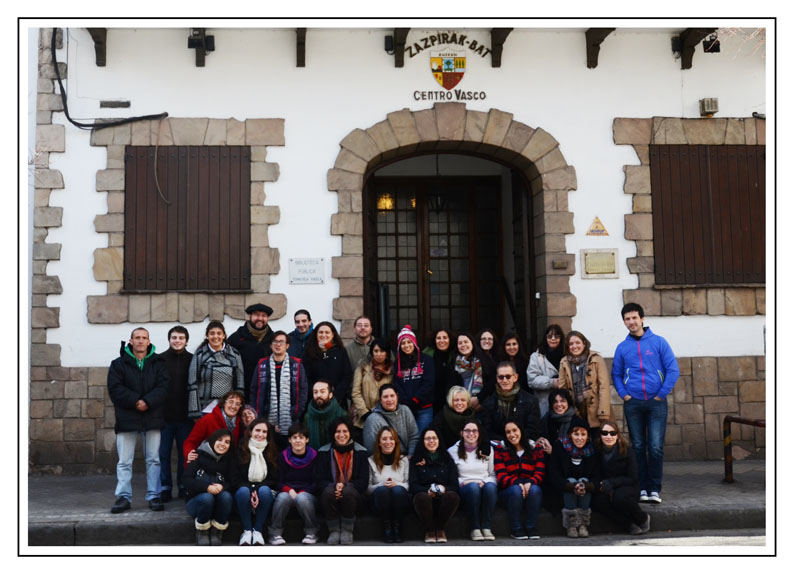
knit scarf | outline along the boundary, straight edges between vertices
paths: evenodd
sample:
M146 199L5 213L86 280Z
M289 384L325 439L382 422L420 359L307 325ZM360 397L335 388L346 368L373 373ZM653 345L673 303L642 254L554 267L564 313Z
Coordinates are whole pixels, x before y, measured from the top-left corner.
M571 405L563 414L558 414L550 409L549 413L551 420L557 422L558 426L558 437L549 437L550 439L557 438L562 438L567 436L571 420L575 413L575 409Z
M448 405L444 405L442 412L442 416L445 425L451 432L451 434L459 437L460 431L466 423L470 422L474 419L472 409L468 408L461 413L458 413Z
M280 377L276 386L276 360L272 355L269 360L269 366L271 386L271 394L268 417L268 421L279 428L279 434L286 436L289 428L292 422L291 413L291 376L289 355L286 355L282 364L280 371Z
M554 349L548 349L545 355L551 364L559 371L560 363L563 356L563 345L561 344Z
M583 448L577 448L569 437L564 437L559 439L564 449L570 456L574 462L574 464L578 464L584 458L590 457L594 454L594 450L590 441L586 442ZM579 462L578 462L574 459L579 459Z
M503 391L497 384L496 392L497 394L498 408L502 411L503 415L506 419L510 417L510 413L514 404L517 400L517 396L520 390L520 386L518 384L514 384L513 388L508 391Z
M413 355L407 355L401 351L398 352L398 365L397 376L401 378L411 375L413 376L418 375L422 375L423 371L419 354L418 348L415 348Z
M333 444L331 449L332 463L332 478L335 483L346 483L352 478L353 452L354 443L352 440L346 445L339 445Z
M227 428L232 434L234 437L234 430L236 426L237 418L236 416L230 418L221 408L221 413L225 422Z
M259 441L249 438L248 446L251 456L248 468L248 480L252 483L261 483L267 476L267 466L263 454L264 449L267 447L267 440Z
M303 468L309 465L317 457L317 452L311 447L307 446L304 455L299 456L294 453L291 447L286 449L282 453L284 459L287 463L290 466L297 469Z
M391 362L387 360L379 364L373 359L370 364L373 376L376 382L380 381L391 374Z
M463 380L463 385L471 395L472 397L477 396L483 387L483 376L482 365L479 359L472 353L469 358L461 355L457 355L455 365L456 372L460 374Z
M250 321L246 321L246 326L249 332L256 338L258 342L261 342L268 332L270 328L267 324L262 330L254 328Z
M584 403L587 397L586 393L587 389L586 374L586 362L587 358L583 354L578 357L567 356L567 358L571 368L574 396L574 400L577 405Z

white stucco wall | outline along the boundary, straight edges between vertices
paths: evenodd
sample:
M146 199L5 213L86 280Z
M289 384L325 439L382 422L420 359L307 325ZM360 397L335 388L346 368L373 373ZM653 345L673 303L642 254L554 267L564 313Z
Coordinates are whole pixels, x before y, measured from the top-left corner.
M337 195L327 191L326 177L339 151L339 143L353 128L367 129L397 109L428 109L434 102L414 100L414 90L440 91L429 70L429 50L406 60L400 70L382 47L387 30L308 29L305 68L295 68L295 30L211 29L217 50L206 57L206 68L195 68L194 51L186 49L188 29L109 29L106 68L95 67L93 42L84 28L69 29L58 59L69 63L67 90L72 118L121 117L166 112L173 117L248 118L285 118L285 148L269 148L267 161L280 164L280 180L265 185L266 205L280 205L281 221L269 229L270 246L280 249L281 273L272 278L271 291L288 295L287 315L272 326L291 331L293 311L308 307L316 321L332 317L332 299L338 295L338 282L331 278L331 258L341 253L341 238L330 235L330 215L337 211ZM493 108L512 113L517 121L546 130L556 138L569 165L576 167L578 189L568 195L576 233L567 237L567 252L576 254L577 274L571 277L571 290L578 298L578 313L572 324L591 338L594 347L609 356L626 333L619 316L623 289L637 287L637 278L626 269L625 258L635 256L634 243L623 239L623 217L631 211L631 196L623 194L623 165L640 163L630 146L615 146L611 138L614 117L698 117L698 99L718 96L721 117L748 117L754 112L767 113L766 63L762 54L738 48L735 40L723 38L721 54L695 53L692 70L682 71L670 48L671 31L618 30L603 41L597 69L586 69L584 30L532 30L516 28L506 41L501 68L491 68L491 58L468 54L467 71L458 88L487 92L484 102L467 102L467 109L486 111ZM54 114L53 122L66 124L66 154L51 154L51 168L61 170L67 189L52 192L51 205L64 206L63 227L51 230L47 241L63 244L60 261L50 262L47 273L60 276L64 294L49 297L49 306L60 307L60 328L48 330L48 342L61 344L63 366L103 366L117 352L119 339L127 339L132 325L88 325L86 318L86 295L104 295L106 285L92 279L93 250L106 245L106 235L94 232L93 217L106 212L105 194L95 192L95 171L105 168L105 149L89 147L89 133L67 124L62 113ZM647 323L667 338L680 356L762 354L764 317L697 317L654 318ZM619 248L620 279L593 281L579 278L579 249ZM288 284L288 259L295 257L326 257L326 285L293 287ZM610 233L608 237L587 237L584 233L597 215ZM148 324L154 343L164 349L168 324ZM132 108L120 110L99 109L99 100L130 99ZM471 30L467 36L491 46L487 30ZM200 341L204 325L189 325L195 345ZM410 30L409 43L434 31ZM232 332L241 322L226 318L227 331Z

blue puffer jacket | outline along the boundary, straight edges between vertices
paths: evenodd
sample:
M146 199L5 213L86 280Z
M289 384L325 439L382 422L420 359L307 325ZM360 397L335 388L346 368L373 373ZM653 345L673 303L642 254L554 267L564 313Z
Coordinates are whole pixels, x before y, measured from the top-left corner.
M616 348L612 366L612 378L618 394L622 398L628 394L634 399L649 400L655 397L663 399L671 392L680 374L677 361L670 346L665 339L654 334L647 326L643 335L639 340L629 335Z

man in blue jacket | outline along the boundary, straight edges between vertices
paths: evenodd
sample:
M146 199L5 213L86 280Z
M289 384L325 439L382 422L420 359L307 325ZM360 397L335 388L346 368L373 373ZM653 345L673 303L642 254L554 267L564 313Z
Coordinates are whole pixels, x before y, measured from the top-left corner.
M624 401L624 413L636 457L641 491L639 499L643 502L661 503L660 493L662 484L663 464L663 449L668 409L667 396L672 390L680 375L677 361L667 341L643 325L644 310L638 303L628 303L620 310L624 323L629 331L628 337L616 347L612 368L612 378L618 394Z

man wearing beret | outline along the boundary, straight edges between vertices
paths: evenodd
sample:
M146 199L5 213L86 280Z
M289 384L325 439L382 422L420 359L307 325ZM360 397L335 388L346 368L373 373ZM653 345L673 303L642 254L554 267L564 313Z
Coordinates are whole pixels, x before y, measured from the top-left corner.
M259 360L270 354L270 345L273 339L273 333L268 324L268 320L273 311L272 307L259 303L248 306L245 310L248 316L247 322L228 338L227 343L233 347L240 353L243 364L243 374L245 386L245 397L249 396L251 382Z

